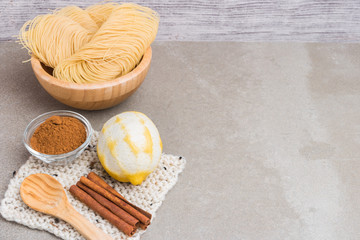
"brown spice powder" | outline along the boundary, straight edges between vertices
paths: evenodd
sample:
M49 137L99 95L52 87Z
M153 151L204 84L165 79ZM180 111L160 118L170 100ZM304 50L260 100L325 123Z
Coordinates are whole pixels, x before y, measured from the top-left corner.
M35 131L30 140L30 144L33 149L39 152L46 154L54 155L66 153L74 150L80 146L81 144L85 142L87 136L85 127L83 123L79 120L72 117L52 116L44 121Z

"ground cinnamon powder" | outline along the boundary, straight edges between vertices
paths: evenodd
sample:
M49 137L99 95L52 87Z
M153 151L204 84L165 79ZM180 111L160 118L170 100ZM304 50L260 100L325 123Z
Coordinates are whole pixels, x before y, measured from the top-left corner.
M55 155L69 152L74 150L84 143L86 139L86 130L84 124L79 120L75 118L71 117L56 116L52 116L40 125L35 131L30 140L30 144L33 149L41 153Z

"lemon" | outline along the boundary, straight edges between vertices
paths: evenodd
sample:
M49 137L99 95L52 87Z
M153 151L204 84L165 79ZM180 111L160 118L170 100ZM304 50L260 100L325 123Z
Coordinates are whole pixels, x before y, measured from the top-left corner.
M97 154L102 165L109 175L115 179L122 182L129 182L135 185L141 184L151 172L153 172L159 163L162 151L162 142L158 131L155 125L145 114L138 112L124 112L109 119L104 125L99 136L97 148Z

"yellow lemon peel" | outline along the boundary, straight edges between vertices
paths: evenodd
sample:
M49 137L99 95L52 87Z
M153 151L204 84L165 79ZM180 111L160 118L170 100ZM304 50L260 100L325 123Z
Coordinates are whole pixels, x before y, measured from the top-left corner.
M153 172L160 160L162 149L162 142L155 125L146 115L138 112L125 112L114 117L104 124L104 126L100 134L97 149L100 162L108 174L115 179L122 182L129 182L135 185L141 184L151 172Z

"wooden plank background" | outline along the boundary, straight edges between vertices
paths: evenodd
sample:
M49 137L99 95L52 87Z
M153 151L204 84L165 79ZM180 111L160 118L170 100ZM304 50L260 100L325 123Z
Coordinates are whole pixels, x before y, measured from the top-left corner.
M296 0L292 1L286 0L239 0L211 1L201 0L180 0L176 1L168 0L140 0L135 2L148 6L158 11L162 17L157 40L206 41L299 41L322 42L358 42L360 38L360 0ZM0 40L11 40L18 32L23 23L37 15L47 13L51 9L72 5L85 7L100 1L96 0L0 0Z

